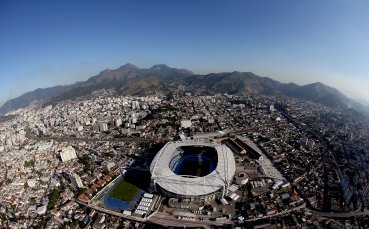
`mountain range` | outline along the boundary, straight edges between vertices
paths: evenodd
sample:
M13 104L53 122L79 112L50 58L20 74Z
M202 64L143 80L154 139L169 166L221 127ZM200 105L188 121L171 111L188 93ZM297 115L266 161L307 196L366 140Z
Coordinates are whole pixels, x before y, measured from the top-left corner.
M342 109L352 109L362 113L369 114L369 108L347 97L342 93L336 89L323 84L319 82L302 86L292 83L282 83L267 77L258 76L250 72L235 72L214 73L203 75L199 75L185 69L172 68L163 64L157 65L147 69L142 69L130 64L126 64L114 70L107 69L83 82L79 82L69 85L40 89L26 93L19 97L8 101L0 108L0 114L3 115L13 110L25 107L36 101L54 104L61 101L87 95L99 89L112 89L120 94L129 95L148 95L158 93L168 94L190 92L195 95L210 95L218 93L239 94L255 94L279 96L288 96L302 99L325 105L330 107Z

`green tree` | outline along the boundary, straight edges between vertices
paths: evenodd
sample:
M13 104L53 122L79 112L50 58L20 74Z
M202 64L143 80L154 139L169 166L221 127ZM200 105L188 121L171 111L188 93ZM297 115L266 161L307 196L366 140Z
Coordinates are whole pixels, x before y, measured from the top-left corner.
M29 200L30 204L35 205L36 204L36 200L35 197L30 197Z
M53 188L55 189L52 189L48 196L49 200L49 202L47 206L48 211L49 210L55 207L56 203L60 196L60 190L57 188Z

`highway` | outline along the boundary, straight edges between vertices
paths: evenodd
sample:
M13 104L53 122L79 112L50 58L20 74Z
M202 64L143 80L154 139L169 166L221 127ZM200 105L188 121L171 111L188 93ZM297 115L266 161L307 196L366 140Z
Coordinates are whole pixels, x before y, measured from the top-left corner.
M195 220L188 220L178 219L175 217L166 213L160 212L156 212L147 217L147 221L152 223L157 224L164 226L168 226L187 227L192 227L221 226L227 224L232 224L232 221L228 220L222 221L211 221L207 220L201 221L197 219Z
M190 227L202 227L221 226L225 224L232 224L232 220L220 221L211 221L207 220L201 221L197 219L195 220L187 220L179 219L167 213L159 212L155 212L150 215L146 218L143 218L127 215L111 210L93 205L87 204L77 200L74 200L78 203L85 206L100 212L131 220L144 223L151 223L160 225L165 226ZM264 219L273 218L283 216L292 212L300 210L304 208L306 212L318 215L322 217L333 218L343 218L358 217L369 216L369 211L367 210L363 212L356 211L344 213L320 212L309 209L303 205L296 208L283 212L278 213L273 215L267 216L246 220L244 222L250 222L259 220Z
M204 221L194 220L196 221L178 219L175 217L171 215L165 213L159 212L155 212L147 217L148 218L143 218L127 215L125 215L121 213L101 207L95 205L87 204L78 200L75 200L77 203L100 212L131 220L144 223L151 223L166 226L177 226L184 227L182 226L195 227L202 227L207 226L216 225L220 226L225 224L223 223L233 223L230 221L224 221L220 222L214 221Z
M81 141L90 142L154 142L165 141L165 139L156 139L148 138L150 139L136 138L108 138L110 139L104 138L81 138L66 136L56 136L58 137L44 136L42 137L36 136L28 131L27 129L26 133L26 137L33 140L37 140L42 141L42 140L47 141L51 140L58 141L78 141L83 142Z
M343 218L358 217L362 217L369 216L369 210L361 211L354 211L341 213L327 212L321 212L309 209L305 209L305 211L318 215L323 217L332 218Z

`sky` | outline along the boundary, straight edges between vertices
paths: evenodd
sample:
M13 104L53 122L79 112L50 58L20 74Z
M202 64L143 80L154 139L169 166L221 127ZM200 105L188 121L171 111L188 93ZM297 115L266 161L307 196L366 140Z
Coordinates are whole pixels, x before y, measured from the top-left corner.
M104 1L100 0L42 1L0 0L0 105L10 99L35 89L68 84L87 79L107 68L114 69L128 62L144 69L156 64L166 64L172 67L189 69L199 74L229 71L248 71L283 82L293 82L301 85L318 81L337 88L350 97L369 100L369 1L365 0L278 0L240 0L226 1L210 0Z

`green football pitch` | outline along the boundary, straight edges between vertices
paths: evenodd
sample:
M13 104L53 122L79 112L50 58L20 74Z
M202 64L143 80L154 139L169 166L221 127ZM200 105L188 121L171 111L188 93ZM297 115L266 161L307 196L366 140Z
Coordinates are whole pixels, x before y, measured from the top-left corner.
M127 202L131 201L138 191L138 188L135 186L127 182L123 179L122 178L119 182L110 193L109 196L113 198L121 200Z

